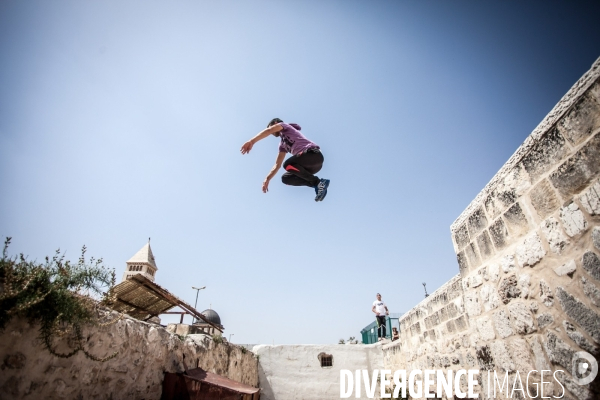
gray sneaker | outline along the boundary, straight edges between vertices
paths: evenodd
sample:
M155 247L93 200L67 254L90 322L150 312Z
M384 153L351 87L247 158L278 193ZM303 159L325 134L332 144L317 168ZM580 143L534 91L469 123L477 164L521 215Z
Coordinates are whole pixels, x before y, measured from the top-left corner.
M322 201L325 197L327 194L327 189L329 185L330 181L331 180L325 179L321 179L319 183L315 188L316 194L315 201Z

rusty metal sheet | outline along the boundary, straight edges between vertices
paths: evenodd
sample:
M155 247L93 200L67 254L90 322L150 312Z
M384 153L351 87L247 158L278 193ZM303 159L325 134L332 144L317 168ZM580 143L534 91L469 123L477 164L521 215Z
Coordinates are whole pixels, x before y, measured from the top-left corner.
M190 370L183 374L177 373L165 373L165 378L163 382L163 389L161 400L260 400L260 389L252 387L212 373L207 372L199 368Z

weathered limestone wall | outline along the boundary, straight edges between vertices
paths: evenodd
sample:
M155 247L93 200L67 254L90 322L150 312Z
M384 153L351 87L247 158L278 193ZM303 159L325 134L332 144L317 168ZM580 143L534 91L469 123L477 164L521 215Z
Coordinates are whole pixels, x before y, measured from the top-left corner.
M573 353L586 350L598 360L600 337L600 58L554 108L450 228L457 257L460 274L420 304L401 318L402 339L399 343L386 346L384 360L388 369L430 368L449 369L475 368L513 374L545 369L568 371L560 377L567 390L566 398L589 399L600 397L599 379L587 386L577 386L571 374ZM452 303L458 310L452 320L447 305ZM562 389L554 383L554 394L560 396ZM465 317L465 325L457 323L460 317Z
M94 356L103 357L118 349L119 353L115 358L103 363L89 360L81 352L70 358L57 358L44 349L39 340L37 328L22 320L14 319L0 336L0 399L160 399L164 372L180 372L184 370L183 359L189 368L198 367L258 388L258 361L251 352L225 343L215 343L209 335L189 335L183 340L159 326L127 318L106 327L84 332L86 340L85 348Z
M254 347L253 351L259 358L259 376L261 392L261 400L323 400L340 398L340 370L345 369L353 371L368 369L370 376L374 369L381 369L383 365L382 353L380 344L365 345L359 344L348 344L344 345L259 345ZM321 352L333 356L333 367L321 367L318 356Z

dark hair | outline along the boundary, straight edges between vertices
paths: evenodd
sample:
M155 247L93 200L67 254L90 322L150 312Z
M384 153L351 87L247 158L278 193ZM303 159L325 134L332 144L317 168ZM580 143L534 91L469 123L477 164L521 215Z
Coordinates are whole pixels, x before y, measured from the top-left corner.
M279 118L273 118L269 123L267 127L271 127L271 126L282 122L284 121Z

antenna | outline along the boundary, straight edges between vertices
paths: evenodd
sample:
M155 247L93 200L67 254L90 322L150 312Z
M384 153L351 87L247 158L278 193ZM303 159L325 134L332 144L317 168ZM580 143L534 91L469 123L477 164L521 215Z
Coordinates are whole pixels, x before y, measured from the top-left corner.
M424 281L422 284L424 287L425 293L425 297L428 297L429 295L427 292L426 288L426 284Z

